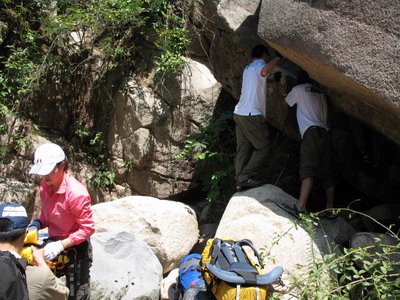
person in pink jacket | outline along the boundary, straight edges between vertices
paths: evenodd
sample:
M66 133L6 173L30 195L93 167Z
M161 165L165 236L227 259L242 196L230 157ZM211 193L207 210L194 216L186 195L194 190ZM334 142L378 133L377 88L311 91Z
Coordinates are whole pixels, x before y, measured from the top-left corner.
M90 237L95 231L95 225L91 208L91 199L86 188L69 173L68 168L68 160L64 152L60 146L52 143L47 143L38 147L34 155L34 164L28 173L40 175L42 179L40 184L41 212L37 220L33 221L30 226L39 228L48 228L49 239L44 248L45 259L49 261L55 259L61 253L67 253L71 261L65 272L68 286L70 290L70 294L69 299L90 299L90 274L89 270L92 263L92 249L90 241Z

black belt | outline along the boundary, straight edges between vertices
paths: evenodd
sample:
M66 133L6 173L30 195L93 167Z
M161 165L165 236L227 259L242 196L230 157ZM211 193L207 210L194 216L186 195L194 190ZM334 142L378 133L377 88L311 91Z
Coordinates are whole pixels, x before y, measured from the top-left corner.
M308 127L306 131L313 129L317 129L318 130L318 134L319 138L322 138L322 135L321 130L323 130L323 132L329 132L328 130L322 127L318 126L314 126L316 125Z
M317 126L313 125L315 126L313 126L308 127L307 131L309 129L322 129L326 131L329 131L323 127Z

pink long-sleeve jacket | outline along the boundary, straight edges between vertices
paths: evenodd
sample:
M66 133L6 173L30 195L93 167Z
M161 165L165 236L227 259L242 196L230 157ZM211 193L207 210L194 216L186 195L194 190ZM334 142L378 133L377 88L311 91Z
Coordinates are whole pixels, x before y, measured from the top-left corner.
M70 174L67 172L57 192L53 194L52 190L52 186L47 184L43 179L40 188L40 193L42 204L42 208L41 213L38 219L41 223L43 228L48 227L50 237L60 240L67 238L71 240L75 246L86 240L95 232L95 225L91 208L91 200L86 188Z

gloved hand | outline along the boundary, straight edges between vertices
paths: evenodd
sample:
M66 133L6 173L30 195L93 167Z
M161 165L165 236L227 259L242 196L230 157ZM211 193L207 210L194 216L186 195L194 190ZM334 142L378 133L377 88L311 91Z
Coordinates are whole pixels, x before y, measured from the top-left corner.
M54 241L56 242L51 242L47 244L44 248L44 257L46 261L52 260L53 259L64 250L64 247L61 241Z
M39 220L35 220L28 226L28 230L30 230L34 229L39 230L41 227L41 222Z

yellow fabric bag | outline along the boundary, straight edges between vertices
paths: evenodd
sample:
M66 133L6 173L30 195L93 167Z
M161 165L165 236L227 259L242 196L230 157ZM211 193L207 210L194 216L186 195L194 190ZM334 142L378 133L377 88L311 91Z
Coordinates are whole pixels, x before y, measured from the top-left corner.
M34 263L33 256L31 248L31 245L38 247L38 240L37 229L30 229L32 230L28 230L27 234L24 240L24 244L22 249L20 253L21 257L25 257L28 263L28 264L33 265Z

